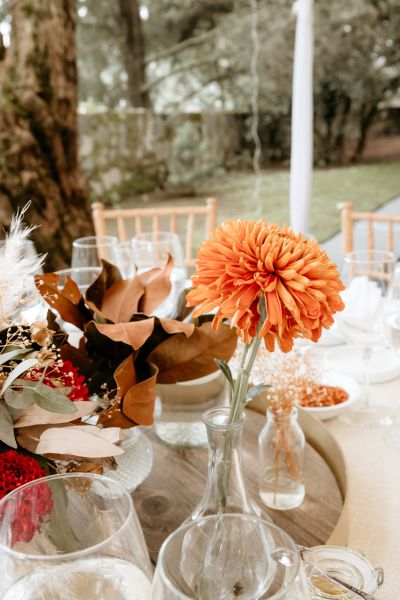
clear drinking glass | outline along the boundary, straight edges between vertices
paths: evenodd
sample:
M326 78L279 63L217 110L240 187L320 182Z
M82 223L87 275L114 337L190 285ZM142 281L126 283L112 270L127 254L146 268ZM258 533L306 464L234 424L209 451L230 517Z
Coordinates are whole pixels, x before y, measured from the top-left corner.
M0 502L0 597L4 600L34 600L49 598L53 600L80 600L94 598L105 600L146 600L150 598L152 570L142 531L130 495L121 484L104 476L89 474L70 474L51 476L31 482L15 490Z
M370 368L374 352L382 350L386 344L384 323L385 319L385 304L395 265L395 257L393 253L380 251L356 251L347 254L344 259L344 265L341 277L346 287L342 295L346 307L336 318L339 329L346 342L362 355L363 363L363 378L364 388L361 400L355 407L345 412L339 418L347 424L362 427L390 426L393 421L393 411L386 407L378 406L372 406L370 400Z
M296 544L284 531L270 523L252 515L226 514L200 518L184 525L169 536L162 546L158 559L156 573L153 581L152 600L226 600L236 598L243 600L308 600L307 583Z
M174 316L174 311L176 307L178 297L185 287L187 279L187 273L184 260L184 255L182 246L179 237L176 233L160 231L161 232L147 232L135 235L131 241L133 252L133 260L139 274L156 267L163 267L167 261L168 253L173 257L174 263L171 275L172 290L170 295L165 301L157 310L157 316L163 317Z
M80 268L101 267L101 259L104 259L118 267L118 239L114 236L90 236L78 238L73 242L71 268Z

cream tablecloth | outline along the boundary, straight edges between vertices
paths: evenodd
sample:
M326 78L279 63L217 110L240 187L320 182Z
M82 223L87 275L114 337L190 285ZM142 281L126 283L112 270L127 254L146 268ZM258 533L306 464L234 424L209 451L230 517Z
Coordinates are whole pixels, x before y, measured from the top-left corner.
M344 544L363 553L376 566L383 566L386 580L376 596L381 600L400 600L400 453L386 444L387 428L369 430L347 426L336 419L324 422L327 429L335 438L343 452L347 469L347 491L342 517L330 541ZM371 399L373 403L391 405L396 411L397 425L400 425L400 377L392 381L371 385Z

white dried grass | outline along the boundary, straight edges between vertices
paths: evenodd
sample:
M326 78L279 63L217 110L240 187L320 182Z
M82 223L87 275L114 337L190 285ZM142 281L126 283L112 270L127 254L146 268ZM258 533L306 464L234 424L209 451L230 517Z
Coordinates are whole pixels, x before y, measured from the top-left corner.
M27 204L24 208L16 213L12 219L9 231L0 249L0 330L9 324L13 316L34 292L33 275L41 269L45 256L38 256L32 249L29 239L32 232L37 226L24 226L23 217L31 204Z

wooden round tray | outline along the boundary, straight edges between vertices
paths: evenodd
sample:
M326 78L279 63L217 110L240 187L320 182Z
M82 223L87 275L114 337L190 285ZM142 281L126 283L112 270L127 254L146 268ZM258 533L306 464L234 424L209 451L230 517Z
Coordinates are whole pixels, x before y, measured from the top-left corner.
M204 492L207 476L207 450L170 447L161 442L151 429L147 434L153 444L154 456L153 468L149 477L137 489L133 495L136 509L141 522L151 558L155 562L161 545L165 538L189 516ZM316 450L307 443L305 458L305 476L306 496L301 508L289 511L276 511L265 508L265 513L270 515L275 523L289 533L298 544L311 546L325 543L335 527L340 516L343 504L340 489L333 474L328 465ZM264 423L265 416L252 411L247 411L243 444L243 469L250 494L263 506L258 495L257 471L258 455L258 435Z

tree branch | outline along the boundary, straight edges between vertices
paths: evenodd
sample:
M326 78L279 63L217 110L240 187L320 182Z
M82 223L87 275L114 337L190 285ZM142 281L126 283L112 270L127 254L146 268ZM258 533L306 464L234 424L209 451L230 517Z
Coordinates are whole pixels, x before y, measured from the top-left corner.
M181 72L194 68L215 62L218 56L213 54L212 55L198 59L193 60L181 65L162 75L145 84L141 88L144 93L148 91L169 77Z
M197 36L185 40L177 43L150 56L145 62L146 66L147 66L152 62L156 61L173 56L188 48L201 44L214 36L217 31L217 28L212 29L212 30Z

